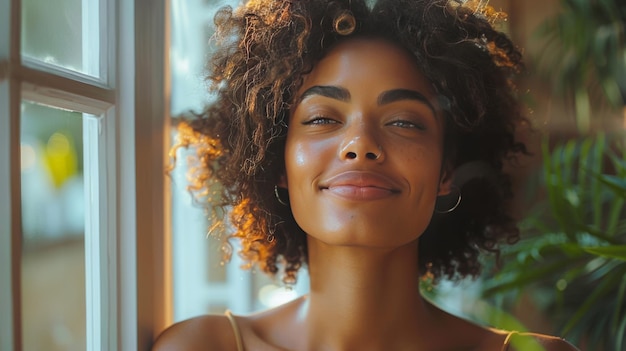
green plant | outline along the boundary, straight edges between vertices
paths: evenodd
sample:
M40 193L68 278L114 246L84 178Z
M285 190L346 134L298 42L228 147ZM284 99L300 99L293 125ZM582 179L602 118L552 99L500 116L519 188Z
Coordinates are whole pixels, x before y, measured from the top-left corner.
M588 130L592 116L598 114L593 112L592 101L597 105L606 105L612 109L621 108L626 104L626 2L619 0L561 0L561 10L559 14L543 23L537 30L537 39L544 43L539 60L540 74L552 83L556 92L572 98L575 106L578 129L584 132Z
M626 145L624 136L607 138L603 135L558 144L551 152L545 140L543 150L544 162L540 185L545 191L545 200L537 203L521 224L523 240L505 250L502 259L506 263L495 277L487 281L484 287L484 296L489 299L506 296L520 297L521 293L530 294L550 316L559 328L555 332L580 345L585 344L589 350L626 350L626 240Z

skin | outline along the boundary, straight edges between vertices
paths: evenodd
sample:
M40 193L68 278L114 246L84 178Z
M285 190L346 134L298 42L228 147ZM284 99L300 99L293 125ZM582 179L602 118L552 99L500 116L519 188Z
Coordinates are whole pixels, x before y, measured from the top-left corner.
M309 294L280 307L248 316L236 316L247 350L463 350L500 351L506 336L505 332L484 328L449 314L428 303L419 293L417 263L418 239L430 221L437 196L449 194L452 176L442 165L443 121L431 87L407 52L391 43L378 39L352 39L337 45L305 78L291 110L285 153L285 175L279 185L288 189L291 208L298 223L307 234L311 290ZM204 316L174 325L159 338L153 350L235 350L234 336L228 321L222 316ZM530 334L522 337L537 339L548 350L576 350L559 338Z
M442 176L443 122L429 84L407 56L394 47L394 55L372 55L368 48L370 42L350 41L330 52L304 80L290 118L285 151L286 183L289 192L292 211L297 222L309 236L308 245L326 244L343 249L347 246L368 253L374 248L384 252L416 241L430 221L437 196L449 193L449 177Z

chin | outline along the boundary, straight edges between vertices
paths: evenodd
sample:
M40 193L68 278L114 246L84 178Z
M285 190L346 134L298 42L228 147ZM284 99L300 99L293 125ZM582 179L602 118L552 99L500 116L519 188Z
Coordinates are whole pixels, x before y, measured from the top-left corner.
M407 245L417 241L421 232L407 232L406 229L395 228L387 226L383 228L378 226L369 224L366 222L360 224L338 227L324 227L318 223L315 231L307 232L310 240L319 240L325 244L334 246L387 249L391 249Z

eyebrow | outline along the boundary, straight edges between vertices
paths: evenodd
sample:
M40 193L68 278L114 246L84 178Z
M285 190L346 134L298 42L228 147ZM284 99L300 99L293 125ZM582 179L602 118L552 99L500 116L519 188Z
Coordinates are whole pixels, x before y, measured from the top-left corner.
M349 101L351 97L349 91L343 87L333 86L322 86L318 85L312 87L308 89L299 97L298 102L300 102L310 96L318 95L342 101L347 102Z
M411 100L420 102L426 105L433 113L433 115L437 115L436 110L427 97L417 91L408 89L393 89L382 92L377 99L378 106L404 100ZM337 86L327 86L317 85L305 90L298 100L298 103L311 96L318 95L345 102L350 101L351 97L350 92L345 88Z
M406 89L395 89L386 91L380 94L377 101L378 105L382 105L387 104L398 101L405 100L414 100L425 104L433 113L436 117L436 111L434 107L430 102L428 98L422 94L414 90Z

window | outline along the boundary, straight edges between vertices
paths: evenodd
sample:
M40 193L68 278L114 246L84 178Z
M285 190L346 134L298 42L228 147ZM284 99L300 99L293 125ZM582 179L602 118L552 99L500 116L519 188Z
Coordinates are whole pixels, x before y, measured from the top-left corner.
M144 0L129 1L115 0L0 0L0 311L0 350L147 350L154 336L168 323L166 255L167 249L167 186L163 172L167 139L165 131L167 105L166 84L167 2Z
M156 334L174 321L209 312L221 312L227 307L240 314L277 304L294 296L294 291L285 291L263 275L241 271L237 260L223 267L215 242L204 237L209 225L200 209L192 207L184 187L184 168L172 173L174 192L169 199L170 179L164 174L170 142L169 115L200 108L206 101L202 72L213 15L219 5L238 5L238 0L213 1L151 0L0 0L0 312L0 350L147 350ZM304 274L295 293L307 291ZM169 21L175 21L171 48Z

